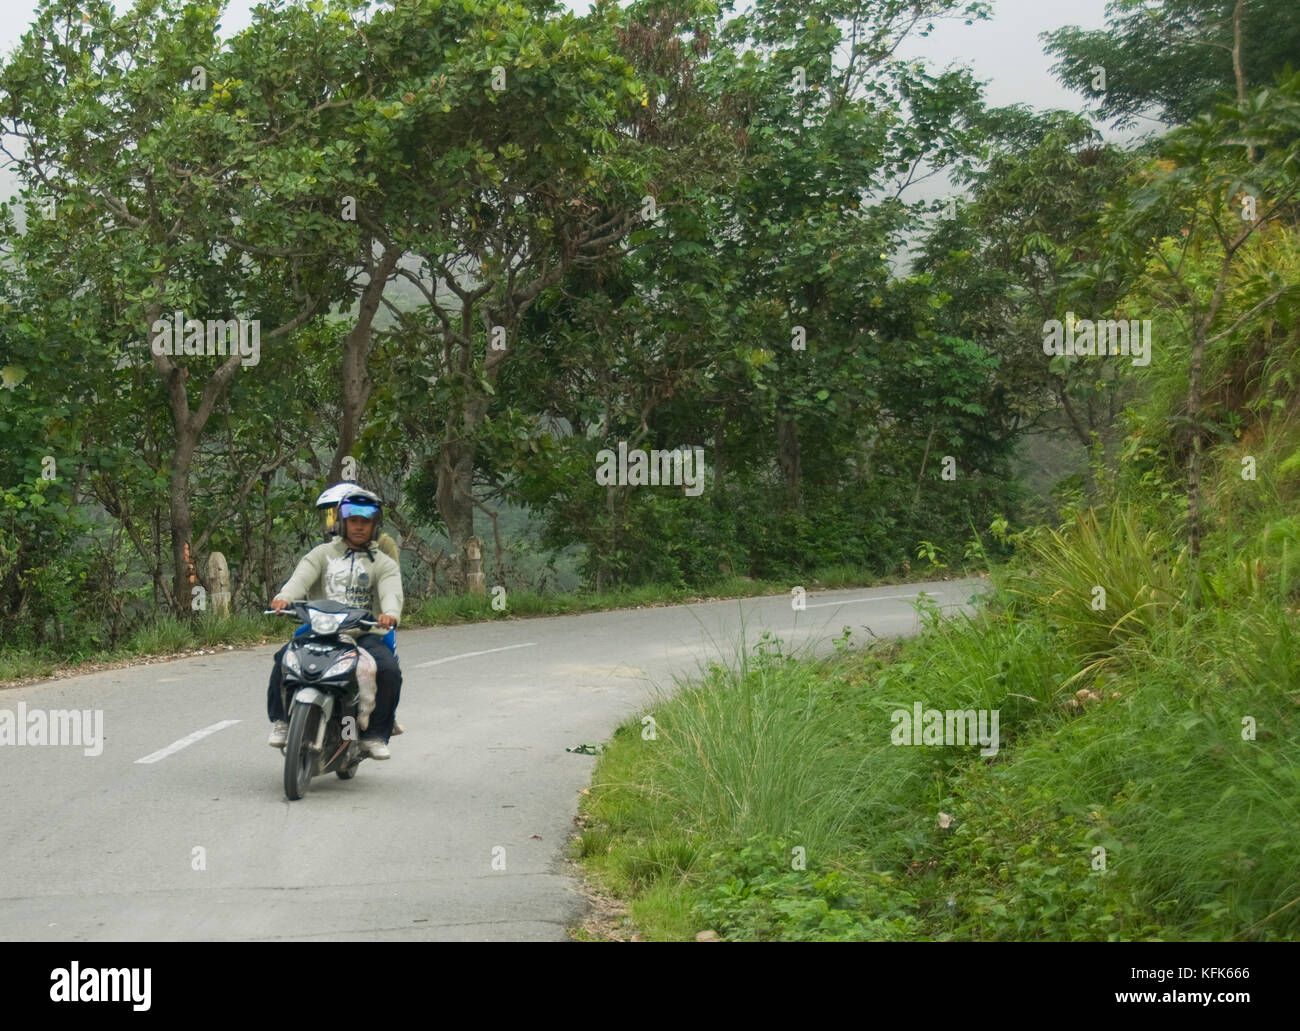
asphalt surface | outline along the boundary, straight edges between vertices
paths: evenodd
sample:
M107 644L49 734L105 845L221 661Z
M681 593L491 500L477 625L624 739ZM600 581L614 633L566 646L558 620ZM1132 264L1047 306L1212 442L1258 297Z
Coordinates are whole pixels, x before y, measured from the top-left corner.
M733 655L743 634L751 645L768 629L790 646L826 651L845 625L856 639L908 635L918 628L911 600L923 590L946 608L968 604L982 581L966 580L808 594L806 611L793 611L788 596L398 631L404 682L399 715L408 733L393 739L391 761L364 761L354 779L315 778L305 799L289 803L282 792L282 754L266 746L265 691L274 645L105 672L0 691L0 719L16 723L20 709L102 712L101 745L18 743L0 745L0 941L230 940L564 940L586 907L563 863L580 792L588 783L596 758L564 751L568 746L607 740L617 725L705 663Z

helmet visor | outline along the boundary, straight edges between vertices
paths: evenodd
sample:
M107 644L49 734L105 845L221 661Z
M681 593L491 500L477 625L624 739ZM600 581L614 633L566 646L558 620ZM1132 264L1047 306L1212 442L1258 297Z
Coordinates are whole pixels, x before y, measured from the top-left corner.
M374 519L378 511L378 506L371 504L346 501L339 506L339 517L344 520L351 517L358 517L366 519Z

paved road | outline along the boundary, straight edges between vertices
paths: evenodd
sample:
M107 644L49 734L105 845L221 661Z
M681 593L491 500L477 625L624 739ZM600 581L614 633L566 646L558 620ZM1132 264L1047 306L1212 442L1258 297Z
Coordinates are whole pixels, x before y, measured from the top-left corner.
M765 598L398 632L405 681L399 714L409 733L394 740L392 761L363 763L355 779L316 778L304 800L289 804L282 793L282 755L266 747L265 685L274 646L191 658L0 691L0 710L103 710L103 752L72 746L0 745L0 940L562 940L585 908L562 862L580 791L588 782L595 758L565 752L566 745L606 740L617 725L704 661L733 653L743 627L750 643L767 628L789 643L824 650L846 624L859 637L904 635L917 629L910 599L923 589L946 607L968 603L980 580L809 594L807 611L793 612L788 598ZM493 869L494 849L504 849L505 869Z

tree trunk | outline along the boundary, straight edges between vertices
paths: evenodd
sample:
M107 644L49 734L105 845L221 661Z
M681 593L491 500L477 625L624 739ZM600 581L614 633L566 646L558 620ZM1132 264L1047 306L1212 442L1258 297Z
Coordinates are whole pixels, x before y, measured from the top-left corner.
M449 538L450 577L453 590L457 593L464 592L469 571L465 557L465 544L474 534L474 506L472 491L473 457L470 449L457 442L443 446L439 456L435 501Z
M925 444L913 500L913 507L919 504L924 474L937 424L937 416L932 418L930 429Z
M1232 58L1238 105L1239 109L1245 107L1246 87L1244 71L1242 63L1242 39L1241 22L1245 0L1237 0L1232 17L1233 31L1233 37ZM1247 142L1247 158L1253 164L1256 159L1256 151L1253 143Z
M197 434L189 424L178 429L175 452L169 483L169 507L172 536L173 578L172 590L176 615L187 616L193 612L191 588L196 579L193 568L190 546L192 531L192 516L188 492L189 473Z
M714 496L715 504L721 504L724 491L725 478L727 473L725 442L725 433L729 413L725 407L715 429L714 440L713 468L715 489Z
M494 543L494 556L493 569L496 580L496 585L504 586L506 578L504 560L504 550L499 527L499 513L489 507L478 499L474 499L474 504L488 515L492 523Z
M178 365L170 355L156 353L151 350L155 371L168 399L173 421L174 454L169 482L169 502L174 570L172 606L176 615L187 616L192 612L190 587L197 579L191 552L192 516L188 494L190 469L197 443L215 407L243 362L238 351L220 365L203 387L198 406L191 411L186 385L189 370ZM320 298L315 296L295 317L262 336L263 343L284 336L303 324L311 317ZM161 317L162 306L154 303L146 312L146 321L151 326ZM160 296L164 290L165 280L158 278L153 281Z
M474 379L471 339L473 305L467 301L461 311L462 328L458 341L448 354L455 356L456 367L452 374L460 379L464 390L459 410L450 411L444 424L443 445L440 451L435 498L439 513L448 529L452 587L458 594L466 590L470 571L465 554L466 545L475 534L473 484L474 460L478 441L487 417L488 400ZM489 348L484 363L484 375L490 382L495 381L501 360L506 352Z
M270 505L266 503L267 495L263 494L262 572L262 577L264 585L264 597L269 600L277 593L278 587L274 580L273 534L273 521Z
M400 247L388 247L382 253L378 263L371 267L369 281L362 293L357 320L345 340L341 373L342 413L339 442L331 462L328 481L331 485L343 479L342 468L344 460L351 452L357 440L365 407L373 384L368 375L368 360L372 345L372 327L389 276L393 271L401 255Z

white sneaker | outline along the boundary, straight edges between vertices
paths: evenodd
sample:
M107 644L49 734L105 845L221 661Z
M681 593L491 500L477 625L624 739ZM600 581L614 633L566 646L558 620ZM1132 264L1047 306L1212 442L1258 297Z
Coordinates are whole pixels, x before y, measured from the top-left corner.
M272 728L268 742L271 747L280 748L284 747L286 743L289 726L287 721L282 720L274 722Z
M379 760L385 760L391 758L391 754L386 743L380 739L363 737L360 742L361 752L367 756Z

